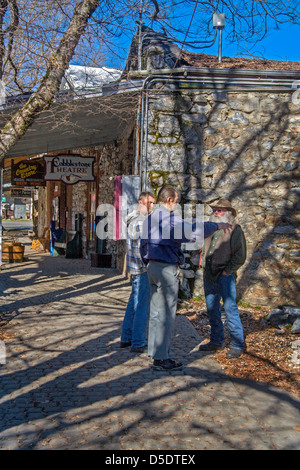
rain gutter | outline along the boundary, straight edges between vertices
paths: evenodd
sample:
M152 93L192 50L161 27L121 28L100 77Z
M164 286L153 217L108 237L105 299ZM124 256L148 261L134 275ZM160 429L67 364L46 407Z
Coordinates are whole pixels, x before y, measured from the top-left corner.
M300 81L300 71L248 70L213 69L209 68L188 67L174 70L165 69L156 74L149 75L149 71L140 72L134 76L141 78L142 74L147 75L144 81L141 91L141 98L138 111L137 124L136 154L135 159L135 174L140 174L141 178L141 191L147 190L148 137L148 124L149 100L151 87L156 84L165 84L159 89L153 90L156 94L163 93L170 93L181 90L208 90L238 92L269 92L274 93L295 91L294 83ZM166 87L169 85L173 86L170 90ZM174 85L178 85L175 90Z

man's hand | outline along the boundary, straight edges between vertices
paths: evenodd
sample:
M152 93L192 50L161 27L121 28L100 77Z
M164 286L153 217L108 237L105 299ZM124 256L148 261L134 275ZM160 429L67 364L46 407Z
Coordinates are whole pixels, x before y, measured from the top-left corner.
M226 231L230 231L232 229L232 225L227 223L217 223L218 227L218 230L224 230L226 233Z
M147 207L143 204L139 203L137 207L137 211L144 215L147 215Z

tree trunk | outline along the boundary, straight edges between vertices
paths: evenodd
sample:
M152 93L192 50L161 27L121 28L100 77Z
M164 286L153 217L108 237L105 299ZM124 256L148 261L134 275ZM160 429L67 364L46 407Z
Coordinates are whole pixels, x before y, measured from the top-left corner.
M63 37L55 54L50 57L48 68L37 91L32 95L24 106L14 114L0 132L0 165L6 155L30 126L38 115L49 107L58 90L64 73L68 66L77 45L87 25L89 19L99 4L99 0L82 0L76 6L68 28Z

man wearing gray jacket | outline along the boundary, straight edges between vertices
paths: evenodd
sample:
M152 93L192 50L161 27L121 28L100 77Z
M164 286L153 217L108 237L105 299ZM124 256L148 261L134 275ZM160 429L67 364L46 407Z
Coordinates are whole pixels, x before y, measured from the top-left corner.
M143 352L146 345L146 332L149 313L150 293L150 289L146 266L141 258L140 249L140 242L143 223L148 214L152 211L153 205L155 201L154 195L150 192L142 192L139 197L137 209L127 217L127 273L131 275L132 289L128 304L127 305L122 327L120 347L125 348L131 346L131 352L136 353Z

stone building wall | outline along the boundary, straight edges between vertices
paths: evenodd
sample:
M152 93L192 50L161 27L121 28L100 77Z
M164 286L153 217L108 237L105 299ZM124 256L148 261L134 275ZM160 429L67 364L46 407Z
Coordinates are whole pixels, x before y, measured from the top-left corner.
M34 203L36 210L35 224L36 234L39 237L43 237L45 229L49 227L47 217L47 192L46 187L41 187L36 190L36 194Z
M84 258L88 258L90 254L89 251L90 250L88 233L89 235L89 225L90 221L89 216L89 182L80 182L72 185L71 194L69 189L68 194L68 198L71 202L71 208L72 220L68 222L69 229L74 230L75 226L75 214L82 214L82 244L83 252L82 254ZM84 157L95 156L95 166L97 165L97 161L98 155L101 150L101 146L92 146L88 147L84 147L70 150L70 154L78 154Z
M125 140L111 144L78 148L70 150L68 154L79 154L83 156L95 156L94 171L95 179L98 197L97 204L109 204L114 205L114 186L115 176L132 174L133 168L133 143L131 138L123 138ZM88 239L90 218L89 209L89 182L80 182L66 187L65 183L57 182L55 183L60 189L60 193L64 190L64 194L63 200L66 200L66 207L72 215L72 219L67 220L67 230L74 230L75 226L75 214L82 214L82 237L83 257L88 258L91 251L95 251L95 246L92 246ZM50 222L52 218L52 204L54 183L47 182L47 187L38 189L38 228L39 236L41 236L45 228L50 226ZM113 255L112 267L115 267L124 272L124 268L126 247L126 242L120 241L108 240L106 244L106 250Z
M109 204L114 205L114 190L115 176L127 175L131 175L133 171L133 153L132 140L125 139L117 143L109 144L103 146L99 160L99 182L98 205L103 204ZM126 240L121 240L117 241L111 240L106 240L106 248L107 252L112 254L112 267L115 267L125 274L126 268Z
M290 93L215 91L186 90L179 92L153 94L149 99L147 169L149 184L155 192L164 184L172 184L180 188L183 203L201 203L205 205L206 220L210 212L209 205L221 197L229 199L238 212L238 221L244 230L247 240L248 254L246 264L239 270L238 285L239 297L252 304L269 305L284 303L300 303L299 290L300 285L299 194L300 117L299 106L293 103ZM187 254L187 267L182 285L188 296L191 290L196 295L203 294L202 273L198 266L197 252Z
M94 172L96 179L98 198L97 205L104 204L109 204L114 205L114 186L115 176L128 174L132 174L133 161L131 140L126 138L124 140L114 143L103 145L74 149L70 153L79 154L83 156L95 156L95 163ZM83 213L83 256L88 257L87 224L89 223L87 183L78 183L73 185L72 196L72 214L79 213ZM112 266L123 272L126 248L126 245L124 241L107 240L106 245L106 251L112 254Z
M82 214L83 218L82 219L82 244L83 252L82 254L84 258L88 257L87 232L87 226L89 222L88 213L88 205L87 182L79 182L74 184L72 190L72 205L71 209L72 213L72 228L75 228L75 214Z

